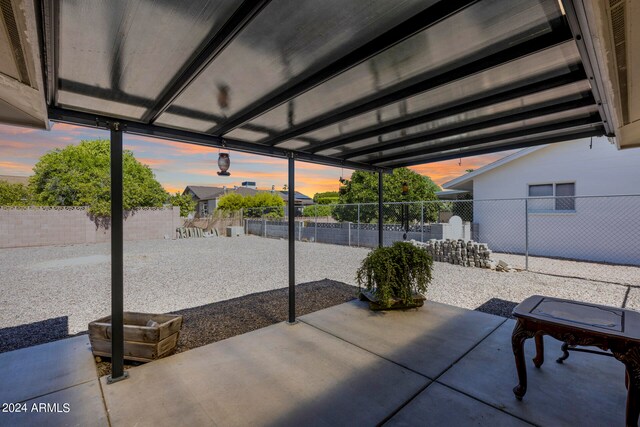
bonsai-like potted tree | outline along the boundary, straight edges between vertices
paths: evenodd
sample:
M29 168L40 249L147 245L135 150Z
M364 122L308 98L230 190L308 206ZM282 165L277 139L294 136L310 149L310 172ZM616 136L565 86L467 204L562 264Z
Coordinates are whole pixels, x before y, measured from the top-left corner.
M371 310L400 309L420 307L424 304L426 291L432 278L432 258L424 249L417 247L408 242L395 242L392 246L378 248L369 253L358 270L356 279L361 290L360 295L360 300L368 300Z

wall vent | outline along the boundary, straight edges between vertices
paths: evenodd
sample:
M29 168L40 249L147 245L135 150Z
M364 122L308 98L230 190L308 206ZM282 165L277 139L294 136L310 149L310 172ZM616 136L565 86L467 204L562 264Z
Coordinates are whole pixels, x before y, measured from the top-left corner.
M30 81L19 32L14 13L11 0L0 0L0 4L1 18L4 22L11 47L18 72L20 76L20 81L27 85L31 85Z
M608 14L610 19L613 38L615 59L616 67L622 111L622 118L624 123L628 123L629 119L628 108L628 96L627 87L628 83L627 70L627 54L626 31L626 0L609 0Z

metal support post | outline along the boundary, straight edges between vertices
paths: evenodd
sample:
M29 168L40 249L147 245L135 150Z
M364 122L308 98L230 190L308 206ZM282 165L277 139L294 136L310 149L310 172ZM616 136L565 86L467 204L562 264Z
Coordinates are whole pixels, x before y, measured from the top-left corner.
M528 270L529 246L529 219L528 202L528 198L526 198L525 201L525 270L529 271Z
M421 204L421 242L424 242L424 225L425 227L424 220L424 201L422 201Z
M111 185L111 321L112 325L111 340L111 365L112 373L107 380L109 384L123 380L128 377L128 373L124 371L124 330L123 307L123 133L119 123L115 122L110 124L110 163Z
M357 227L358 225L357 233L357 246L360 247L360 227L361 229L360 222L360 205L358 202L357 209Z
M318 214L317 205L314 205L315 217L314 237L314 242L317 243L317 238L318 220Z
M383 172L379 170L378 175L378 234L378 246L382 248L384 244L383 235Z
M294 324L296 321L295 298L295 161L292 153L288 158L288 241L289 297L289 313L288 320L289 324Z
M263 237L267 238L267 226L266 222L265 211L264 207L261 208L261 213L263 225Z

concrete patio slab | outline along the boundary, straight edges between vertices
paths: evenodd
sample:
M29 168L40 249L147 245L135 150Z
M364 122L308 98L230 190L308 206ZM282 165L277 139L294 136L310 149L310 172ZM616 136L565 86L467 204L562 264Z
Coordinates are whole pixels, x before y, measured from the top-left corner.
M0 413L0 426L42 426L55 427L59 426L108 427L109 423L98 378L91 381L43 396L26 402L26 412Z
M300 320L326 332L433 379L440 375L502 323L506 320L500 317L443 304L427 301L422 308L404 311L375 312L370 310L367 303L359 301L353 301L300 317Z
M97 372L87 334L76 337L0 354L0 402L22 402L97 379Z
M498 427L521 427L531 425L499 410L435 382L430 385L389 421L385 426L395 427L412 426L474 426L483 427L487 426Z
M545 361L541 369L536 369L531 360L535 354L535 347L532 339L526 342L526 355L528 379L528 390L522 401L516 401L512 389L518 382L511 345L511 333L516 321L509 320L442 376L438 381L444 384L537 425L562 426L606 426L624 425L626 393L624 382L624 366L611 357L573 352L563 365L554 361L561 355L560 342L545 336Z
M129 379L112 385L106 385L105 377L101 379L112 426L131 425L143 426L176 425L226 425L374 425L381 422L427 385L428 379L303 323L294 325L278 324L131 369Z

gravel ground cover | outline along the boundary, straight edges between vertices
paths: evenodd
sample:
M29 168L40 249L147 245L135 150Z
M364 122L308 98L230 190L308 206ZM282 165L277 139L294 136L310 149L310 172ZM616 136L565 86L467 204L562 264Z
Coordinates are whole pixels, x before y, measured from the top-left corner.
M288 320L288 287L275 290L257 293L241 297L197 307L180 310L173 312L183 316L183 326L180 333L176 353L182 352L281 322ZM298 285L296 289L296 310L299 316L349 301L356 297L358 289L353 286L330 280L322 280ZM109 359L98 359L97 367L100 376L111 374ZM136 365L125 362L125 368Z
M287 241L245 235L244 237L132 242L125 242L125 310L162 313L187 309L256 293L282 288L287 285ZM70 335L86 330L88 322L110 313L110 273L108 244L53 247L0 249L0 329L16 334L19 329L8 329L33 323L30 330L38 327L40 322L56 325L56 330L49 335L56 340L64 326ZM435 263L433 281L428 293L429 299L471 309L482 308L508 314L512 305L533 294L541 294L611 305L640 309L640 289L631 286L640 286L640 268L544 259L545 274L524 271L508 273L457 266L445 263ZM327 279L355 285L355 272L369 249L301 242L296 245L297 269L297 283L304 283Z

